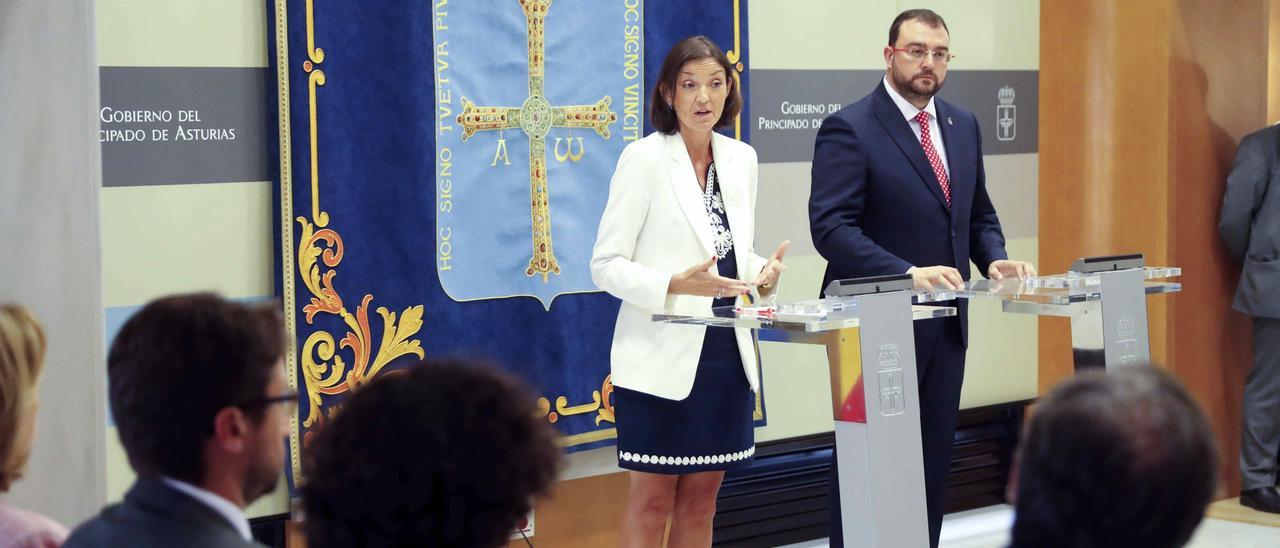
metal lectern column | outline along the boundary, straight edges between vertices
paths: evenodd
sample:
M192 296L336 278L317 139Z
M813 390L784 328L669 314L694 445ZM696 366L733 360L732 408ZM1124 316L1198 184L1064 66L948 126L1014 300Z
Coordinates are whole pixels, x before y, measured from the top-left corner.
M841 521L845 542L851 546L896 547L928 546L928 533L915 349L910 291L857 296L861 320L857 334L861 371L849 376L850 365L844 358L852 330L840 330L838 339L828 346L828 358L831 370L841 506ZM852 387L835 381L851 377L859 380Z
M1073 303L1070 307L1073 356L1076 371L1091 367L1111 368L1150 363L1150 352L1145 281L1141 255L1127 261L1135 264L1113 261L1105 266L1129 266L1121 269L1107 270L1078 261L1072 266L1072 271L1097 275L1099 299Z

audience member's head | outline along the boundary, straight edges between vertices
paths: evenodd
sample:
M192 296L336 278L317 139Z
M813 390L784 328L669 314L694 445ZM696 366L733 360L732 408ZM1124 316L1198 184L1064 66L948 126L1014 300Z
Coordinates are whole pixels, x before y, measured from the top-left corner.
M303 489L306 537L313 548L356 546L434 546L489 547L504 546L518 521L530 510L533 498L546 492L555 477L561 454L553 428L537 415L532 397L518 383L482 364L446 360L425 362L378 378L349 397L337 417L319 431L309 449L308 473Z
M32 446L38 405L37 390L46 350L46 339L43 329L28 310L18 305L0 303L0 493L8 492L13 483L21 477ZM0 546L59 546L67 535L65 527L41 515L0 504Z
M7 492L14 481L21 477L32 445L38 401L36 388L41 372L46 349L46 342L43 330L31 314L23 307L11 304L0 304L0 493Z
M184 482L214 492L242 507L275 488L284 460L284 440L288 433L290 406L296 405L296 395L287 387L281 362L286 346L284 326L279 312L274 306L240 304L209 293L166 297L151 302L129 319L117 334L108 356L110 403L121 441L134 470L143 478L163 477Z
M1176 547L1184 545L1196 529L1216 488L1217 456L1210 426L1191 396L1172 376L1155 367L1142 366L1082 373L1056 387L1039 403L1019 449L1017 473L1011 491L1017 511L1012 533L1013 547Z

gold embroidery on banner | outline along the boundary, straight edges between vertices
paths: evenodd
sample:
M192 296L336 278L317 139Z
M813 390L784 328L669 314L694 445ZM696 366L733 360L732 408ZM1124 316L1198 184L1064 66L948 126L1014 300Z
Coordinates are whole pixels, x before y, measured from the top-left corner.
M348 330L339 341L328 331L317 331L310 334L302 346L301 370L307 401L305 420L293 417L290 439L291 465L296 484L302 481L300 451L309 439L310 432L302 433L339 412L339 406L330 405L325 414L321 409L325 398L354 390L373 378L391 361L405 355L425 356L420 341L413 338L422 328L424 309L422 305L407 307L399 315L382 306L375 309L382 320L382 329L375 352L373 329L369 320L369 309L374 297L366 292L353 314L347 310L333 282L344 255L342 235L328 227L330 216L320 208L319 196L318 113L317 87L325 85L325 73L317 67L324 59L324 50L315 46L314 11L313 0L306 1L307 59L302 64L302 70L308 74L308 111L311 182L311 217L291 217L294 208L291 169L287 13L287 0L277 0L276 7L280 146L282 255L285 266L282 287L285 296L286 322L292 340L287 355L290 385L297 389L298 357L295 351L297 326L294 272L289 266L296 259L296 274L312 297L302 309L307 324L313 324L317 315L326 314L340 317ZM299 223L300 231L295 253L293 222ZM349 351L351 361L343 360L342 350Z
M581 137L576 138L578 145L578 154L573 152L574 137L569 137L563 138L557 137L554 142L553 149L557 161L561 163L570 162L579 162L585 155L585 147ZM560 144L562 140L567 142L564 153L560 153Z
M304 71L308 72L309 118L311 181L312 205L312 217L318 226L323 227L327 226L329 221L329 214L320 209L319 194L318 155L317 122L317 87L325 84L326 80L324 72L315 66L311 60L304 61ZM308 0L309 7L312 0Z
M616 428L607 428L563 437L559 440L562 447L571 447L588 443L611 439L615 439L617 436Z
M314 0L306 0L305 6L306 8L306 26L307 48L307 54L311 61L317 64L322 63L324 59L324 50L315 46L314 6Z
M383 307L377 309L384 326L377 354L372 353L372 331L368 317L368 308L374 296L366 293L354 314L346 310L340 296L333 287L333 280L343 256L342 240L338 233L330 229L317 230L304 216L296 220L301 227L300 244L298 250L298 271L312 297L310 303L303 307L306 323L312 324L317 313L336 315L344 320L349 330L336 346L332 335L318 330L309 337L303 347L303 377L306 383L309 406L304 428L314 427L323 416L319 413L323 395L336 395L355 389L372 378L391 360L411 353L421 359L425 355L419 341L409 339L421 329L424 307L420 305L406 308L397 322L396 314ZM337 352L338 348L350 350L354 359L349 369ZM320 264L330 269L321 275Z
M569 406L567 396L560 396L556 398L555 410L553 412L550 401L546 396L538 398L537 403L539 411L539 416L545 416L550 423L557 423L560 417L591 413L596 412L595 422L597 426L604 422L615 422L614 410L611 398L613 391L610 374L604 380L600 389L592 392L592 403Z
M603 420L615 424L615 419L614 410L611 397L614 390L611 380L611 375L606 377L602 386L601 393L601 397L602 403L601 408L597 411L598 415L595 419L595 423L598 427Z
M550 403L548 399L544 397L537 398L538 416L548 416L551 410Z
M309 59L303 63L304 71L309 73L308 83L309 89L309 108L311 135L310 149L312 170L311 175L312 209L312 217L320 227L328 226L329 218L327 212L321 211L319 207L319 179L316 167L318 163L318 148L316 136L316 87L325 84L325 73L316 66L324 61L324 50L315 46L314 15L313 0L306 0L306 20L307 54Z
M598 410L601 406L601 395L599 391L593 391L592 395L593 399L592 403L569 407L567 397L563 396L558 397L556 401L556 408L560 415L565 416L588 413Z

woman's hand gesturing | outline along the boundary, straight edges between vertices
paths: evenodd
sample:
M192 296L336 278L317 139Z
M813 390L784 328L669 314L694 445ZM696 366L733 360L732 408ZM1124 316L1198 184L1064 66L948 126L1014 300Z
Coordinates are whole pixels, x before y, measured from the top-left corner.
M750 285L739 280L723 277L711 272L712 268L717 263L717 257L713 256L707 260L693 266L682 272L672 276L668 289L668 294L680 294L715 297L715 298L734 297L745 294L750 290Z

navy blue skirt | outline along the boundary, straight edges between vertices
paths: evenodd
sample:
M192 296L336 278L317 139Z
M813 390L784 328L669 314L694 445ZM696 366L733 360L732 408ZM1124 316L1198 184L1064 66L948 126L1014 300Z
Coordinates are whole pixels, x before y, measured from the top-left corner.
M707 328L706 334L692 390L688 397L678 401L617 387L613 393L618 443L619 467L626 469L654 473L677 474L734 469L750 463L755 453L753 412L755 408L755 396L746 378L733 330L724 328Z

